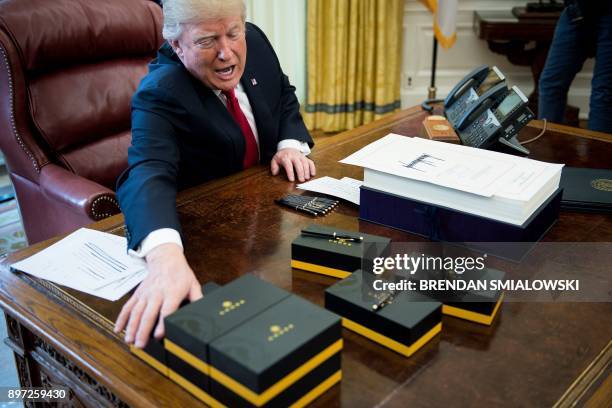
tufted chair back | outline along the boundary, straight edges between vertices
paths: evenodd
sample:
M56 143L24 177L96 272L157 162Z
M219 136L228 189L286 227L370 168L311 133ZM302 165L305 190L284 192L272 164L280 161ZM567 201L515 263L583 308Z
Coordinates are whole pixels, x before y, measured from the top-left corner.
M127 149L130 143L130 100L140 80L147 73L147 65L162 42L161 33L162 16L160 6L149 0L0 0L0 149L4 152L16 193L27 237L30 244L74 229L119 212L114 190L116 178L127 166Z

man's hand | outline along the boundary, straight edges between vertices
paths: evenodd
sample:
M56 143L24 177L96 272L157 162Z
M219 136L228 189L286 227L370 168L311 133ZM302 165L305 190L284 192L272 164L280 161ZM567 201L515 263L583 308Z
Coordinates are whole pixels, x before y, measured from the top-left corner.
M297 179L301 182L308 180L316 175L316 170L314 162L307 157L297 149L291 148L287 148L278 150L271 160L271 173L274 175L278 175L281 165L285 170L288 180L292 182L295 181L295 177L297 174Z
M125 327L126 331L125 338L126 343L134 343L136 347L141 348L145 347L154 326L156 325L154 335L158 340L164 336L163 318L179 308L180 303L186 298L193 302L203 296L200 285L188 264L180 246L172 243L157 246L147 254L146 259L149 272L132 296L123 307L117 319L114 330L117 334Z

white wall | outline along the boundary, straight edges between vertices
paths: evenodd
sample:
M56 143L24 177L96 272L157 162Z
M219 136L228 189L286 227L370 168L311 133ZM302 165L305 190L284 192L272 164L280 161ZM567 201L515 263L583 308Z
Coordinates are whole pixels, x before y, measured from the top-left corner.
M296 94L300 102L304 102L306 91L306 0L247 0L247 20L256 24L266 33L278 56L283 70L288 76L291 82L296 88Z
M472 28L473 14L475 10L510 10L515 6L525 6L526 0L460 0L457 27L457 42L449 51L439 47L436 81L438 98L444 97L462 77L474 68L482 64L497 65L505 74L510 85L518 85L527 95L532 91L533 81L529 67L512 65L504 55L496 54L489 50L487 42L478 38ZM402 58L402 86L401 90L402 106L407 107L420 103L426 98L430 80L432 53L432 15L418 0L406 0L404 19L404 50ZM592 60L587 62L572 84L569 95L569 103L579 107L582 119L588 115L588 100L590 93L590 83L593 64Z

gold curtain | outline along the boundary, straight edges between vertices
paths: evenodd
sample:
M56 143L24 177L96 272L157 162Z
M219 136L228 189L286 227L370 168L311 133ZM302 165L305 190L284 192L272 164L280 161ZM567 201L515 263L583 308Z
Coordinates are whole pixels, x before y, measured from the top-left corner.
M328 132L350 129L377 119L400 108L400 78L404 0L308 0L307 45L307 95L304 110L305 123L310 130L319 129Z

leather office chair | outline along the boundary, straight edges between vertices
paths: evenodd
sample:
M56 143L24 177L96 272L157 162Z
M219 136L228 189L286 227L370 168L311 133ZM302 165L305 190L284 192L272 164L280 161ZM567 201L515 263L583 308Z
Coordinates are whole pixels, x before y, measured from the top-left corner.
M127 166L127 149L130 143L130 100L140 80L147 72L146 66L163 40L161 36L161 7L149 0L0 0L0 149L4 152L16 193L27 237L30 244L64 233L119 212L114 190L117 177Z

